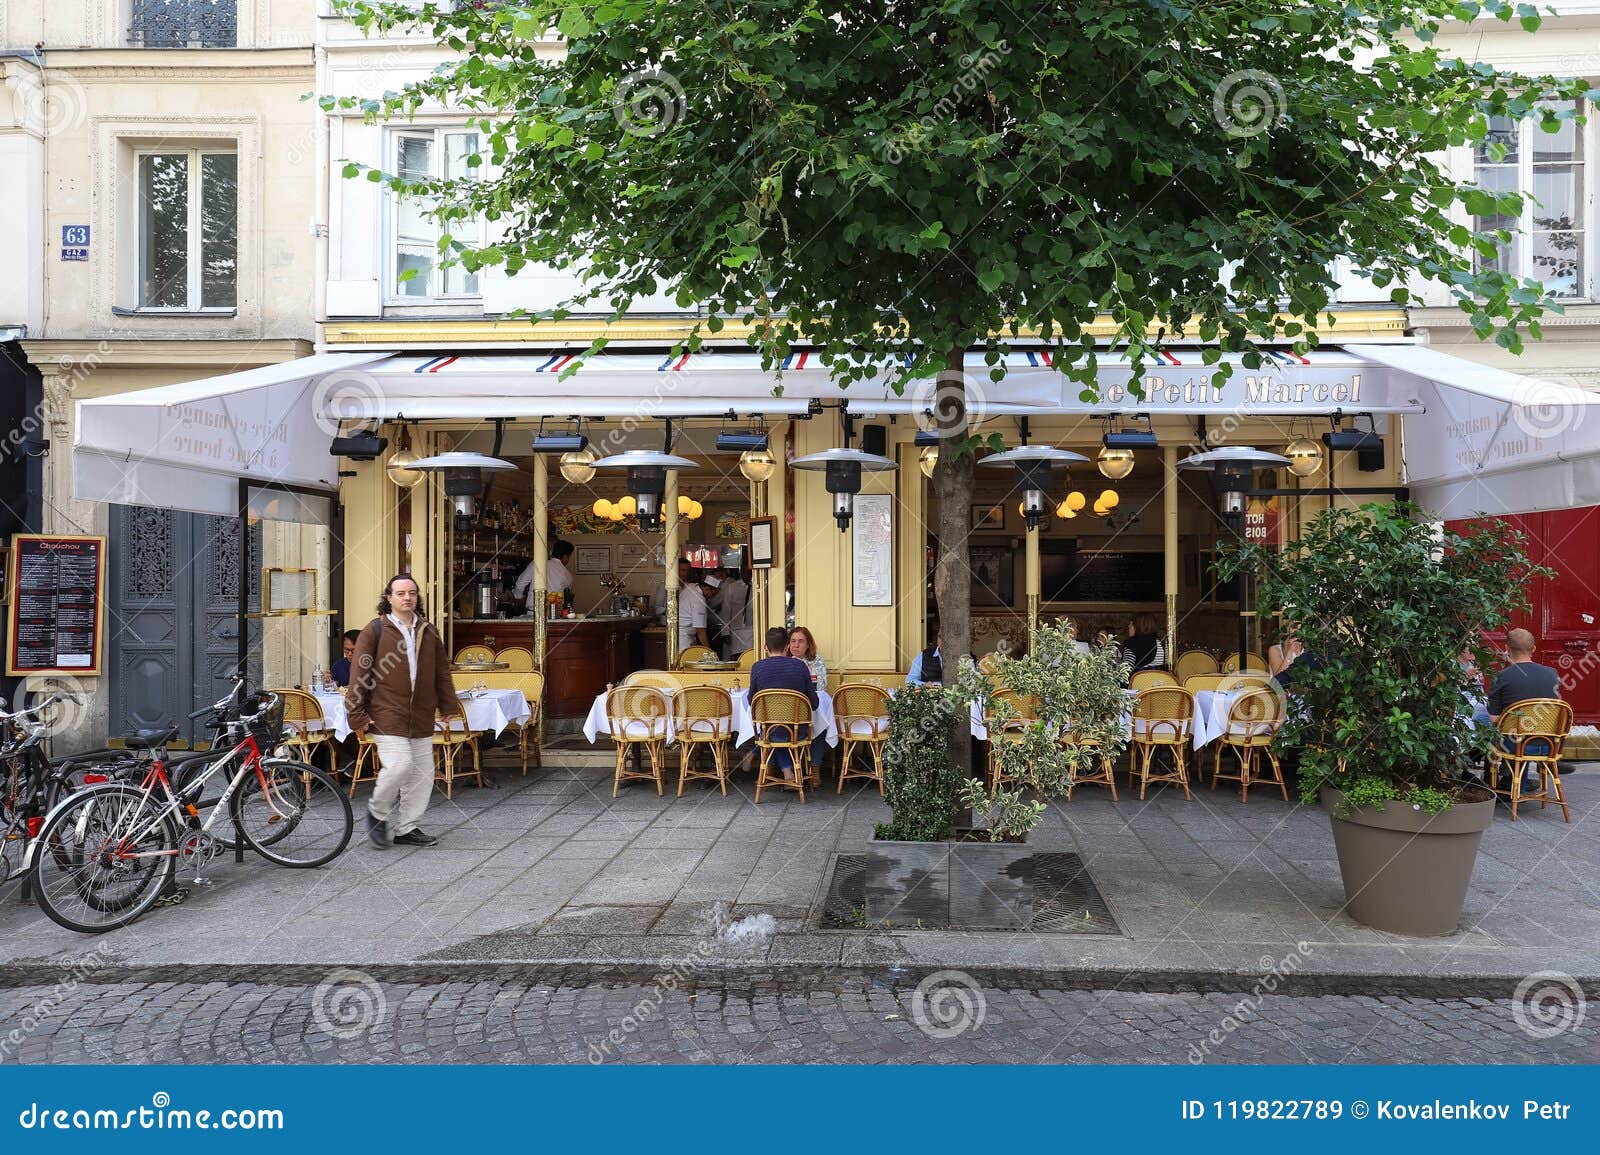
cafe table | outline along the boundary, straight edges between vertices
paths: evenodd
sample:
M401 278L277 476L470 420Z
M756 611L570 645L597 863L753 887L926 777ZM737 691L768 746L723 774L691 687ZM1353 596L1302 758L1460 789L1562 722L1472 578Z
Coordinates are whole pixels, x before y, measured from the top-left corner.
M467 728L474 732L491 732L498 736L508 725L526 720L532 716L532 710L523 692L517 689L493 689L482 691L458 691L465 715ZM340 740L347 738L351 732L342 693L317 691L314 695L322 709L326 727Z

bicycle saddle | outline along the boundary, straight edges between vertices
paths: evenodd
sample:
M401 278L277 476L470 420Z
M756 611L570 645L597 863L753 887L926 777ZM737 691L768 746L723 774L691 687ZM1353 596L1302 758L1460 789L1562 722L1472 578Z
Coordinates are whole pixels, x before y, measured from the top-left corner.
M125 748L132 750L147 750L162 747L179 733L179 727L174 725L166 728L140 729L133 734L124 737Z

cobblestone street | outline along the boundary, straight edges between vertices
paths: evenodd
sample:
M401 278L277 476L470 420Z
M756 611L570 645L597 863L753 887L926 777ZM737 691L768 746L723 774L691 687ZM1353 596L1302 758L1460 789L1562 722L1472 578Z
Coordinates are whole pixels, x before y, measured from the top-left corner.
M981 986L954 972L901 976L833 975L804 980L684 983L670 990L646 981L593 981L568 973L542 983L534 973L451 980L447 975L378 982L365 973L346 969L322 977L202 982L135 981L0 989L0 1019L15 1029L0 1044L6 1063L424 1063L428 1062L643 1063L1080 1063L1592 1063L1600 1061L1600 1020L1572 1005L1553 1020L1537 1018L1508 998L1463 997L1417 989L1408 994L1220 991L1044 989L1001 979Z

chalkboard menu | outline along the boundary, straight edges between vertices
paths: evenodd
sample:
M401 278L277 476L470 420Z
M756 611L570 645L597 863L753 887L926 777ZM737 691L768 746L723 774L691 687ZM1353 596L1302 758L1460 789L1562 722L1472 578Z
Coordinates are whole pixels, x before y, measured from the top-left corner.
M1160 602L1164 600L1164 555L1158 552L1084 551L1059 548L1041 555L1041 593L1044 601L1086 602Z
M42 673L97 674L101 673L105 556L106 538L94 536L17 535L13 536L8 592L7 674L12 676Z

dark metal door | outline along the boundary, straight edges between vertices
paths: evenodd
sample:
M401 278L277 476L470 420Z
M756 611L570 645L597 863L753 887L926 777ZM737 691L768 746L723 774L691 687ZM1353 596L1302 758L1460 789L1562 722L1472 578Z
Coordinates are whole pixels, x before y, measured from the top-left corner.
M113 506L108 610L110 621L110 694L108 736L114 738L136 729L180 725L180 741L207 741L209 732L195 732L186 715L220 698L229 687L237 658L239 583L250 579L241 569L237 519L134 506Z

